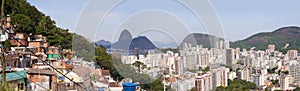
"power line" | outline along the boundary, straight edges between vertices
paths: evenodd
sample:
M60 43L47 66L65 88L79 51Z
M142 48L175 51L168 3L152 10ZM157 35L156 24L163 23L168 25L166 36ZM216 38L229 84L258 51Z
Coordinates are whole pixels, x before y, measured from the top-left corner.
M1 62L2 66L2 83L3 85L6 81L4 80L6 80L5 69L6 68L5 65L6 65L5 62L5 51L4 47L5 41L2 41L2 49L1 47L2 53L2 64ZM2 31L2 35L0 36L5 36L5 31L8 35L9 33L5 30L4 25L4 0L2 0L1 11L1 17L2 15L1 19L1 23L2 27L1 25ZM19 43L23 46L25 46L25 49L29 50L33 55L43 62L44 66L45 64L45 61L43 59L36 55L33 51L28 48L18 40L16 38L12 37L12 39L13 39ZM84 89L81 85L77 83L70 78L66 76L66 75L59 71L55 68L49 64L46 63L48 66L49 66L57 72L59 73L68 79L72 82L74 83L80 87Z
M32 82L39 86L45 89L47 89L47 88L35 82ZM22 77L26 77L18 73L14 73ZM27 71L25 70L24 70L25 72Z
M30 54L34 54L32 55L38 58L38 59L42 61L44 65L45 65L45 64L49 66L57 72L59 73L66 78L77 85L83 89L85 88L83 87L79 84L77 82L73 81L74 80L68 77L57 69L48 63L48 64L41 58L37 55L31 50L28 48L26 47L28 46L26 46L18 40L16 38L12 37L12 39L19 43L20 45L25 47L26 50L30 50L28 51L32 53ZM4 31L9 34L9 32L5 30L2 31Z

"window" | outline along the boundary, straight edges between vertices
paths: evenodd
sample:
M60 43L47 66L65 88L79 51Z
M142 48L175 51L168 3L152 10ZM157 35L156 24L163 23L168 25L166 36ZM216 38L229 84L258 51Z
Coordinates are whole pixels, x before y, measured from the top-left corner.
M73 86L73 82L70 82L70 86Z
M20 90L24 90L24 83L19 83L18 86L19 91Z
M66 87L70 87L70 83L66 83Z
M67 84L66 82L66 87L69 88L73 87L73 82L68 82Z
M17 62L17 61L14 61L14 65L16 68Z

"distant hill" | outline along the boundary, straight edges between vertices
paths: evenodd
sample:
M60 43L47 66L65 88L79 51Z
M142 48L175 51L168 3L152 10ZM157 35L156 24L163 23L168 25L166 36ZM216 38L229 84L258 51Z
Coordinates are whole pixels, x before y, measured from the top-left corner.
M283 27L276 30L272 32L268 32L260 33L253 35L243 40L241 40L234 42L231 43L231 47L233 48L237 48L237 47L241 48L245 48L248 49L252 47L256 47L257 50L265 50L268 46L269 44L273 44L275 45L277 50L281 51L285 51L289 49L295 49L299 50L300 48L300 27L295 26L291 26L289 27ZM282 49L288 42L289 46L287 49Z
M110 48L112 43L109 41L101 40L96 42L96 46L102 45L103 46L106 48Z
M128 30L127 31L126 29L122 31L119 37L118 41L127 41L132 39L133 38L131 34Z
M156 47L161 48L177 48L178 47L177 43L167 43L156 41L153 42L153 43Z
M132 35L131 34L128 30L124 29L121 33L117 42L113 43L111 46L111 48L115 49L119 49L124 50L122 51L128 53L129 51L129 47L132 39Z
M129 48L131 49L129 50L134 50L134 48L137 48L143 50L149 50L157 48L156 47L147 37L143 36L137 36L139 37L135 38L132 40Z
M128 53L132 54L132 53L134 49L134 48L138 48L141 52L139 53L146 53L142 51L144 51L152 49L155 49L156 47L149 39L144 36L140 36L136 38L132 38L132 37L131 33L127 30L126 29L122 31L119 37L119 40L116 42L112 44L111 43L111 48L114 49L121 49L123 53ZM105 45L101 44L102 45L104 46ZM110 46L108 45L107 45L105 46Z
M233 42L230 43L230 47L233 48L238 48L236 47L249 49L252 47L256 47L256 50L266 50L269 44L273 44L276 46L276 50L280 51L285 52L290 49L295 49L299 51L300 51L300 27L295 26L291 26L289 27L284 27L274 30L276 31L270 32L265 32L256 34L249 37L243 40L241 40ZM225 40L208 34L196 33L192 33L185 37L185 38L180 45L180 47L182 47L184 43L189 43L193 45L202 45L207 48L216 47L213 45L217 42L211 43L211 41L221 40ZM289 44L288 48L282 48L287 44Z
M188 35L187 35L182 42L181 41L180 47L183 47L184 43L188 43L192 45L193 46L197 45L201 45L206 48L216 47L213 45L216 43L211 43L211 41L224 40L223 38L219 38L215 36L207 34L197 33L193 33Z

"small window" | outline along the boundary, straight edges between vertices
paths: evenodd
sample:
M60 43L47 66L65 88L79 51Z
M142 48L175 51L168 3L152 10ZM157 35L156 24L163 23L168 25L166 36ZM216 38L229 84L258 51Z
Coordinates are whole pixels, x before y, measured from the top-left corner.
M18 86L19 91L20 90L24 90L24 83L19 83Z
M73 86L73 82L70 82L70 86Z
M14 61L14 65L16 68L17 62L17 61Z

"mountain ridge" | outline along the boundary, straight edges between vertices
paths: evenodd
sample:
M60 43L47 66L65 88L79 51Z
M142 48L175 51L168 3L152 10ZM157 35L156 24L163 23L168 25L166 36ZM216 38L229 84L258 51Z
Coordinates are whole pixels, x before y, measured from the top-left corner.
M230 42L230 47L233 48L244 48L249 49L252 47L256 47L256 50L266 50L269 44L273 44L276 46L276 50L282 51L285 52L290 49L295 49L300 51L300 40L297 39L300 38L300 27L296 26L288 26L286 27L281 27L270 32L262 32L254 34L244 39L236 41ZM179 47L181 48L182 47L184 43L190 43L193 45L203 45L203 47L209 48L214 47L213 43L209 43L212 41L221 40L226 40L212 35L200 33L192 33L188 35L184 38L184 40L180 43ZM283 47L287 44L289 44L289 47L284 49ZM132 49L132 47L129 48Z
M300 38L300 27L296 26L290 26L286 27L282 27L275 30L271 32L265 32L259 33L252 35L249 37L242 40L234 41L236 42L231 42L231 47L234 48L238 48L236 47L249 49L252 47L256 47L256 49L261 50L267 49L267 48L269 44L273 44L275 45L277 50L282 51L284 51L290 49L295 49L299 50L300 44L300 40L296 39L299 38ZM287 44L289 44L289 46L287 49L283 49L283 47Z
M147 53L147 50L155 49L157 47L145 36L139 36L134 38L133 39L131 34L128 30L124 29L121 33L119 37L119 40L117 42L113 43L111 43L111 45L99 44L100 45L101 45L107 48L116 49L120 49L123 53L127 53L132 54L133 50L136 48L138 48L141 54Z

